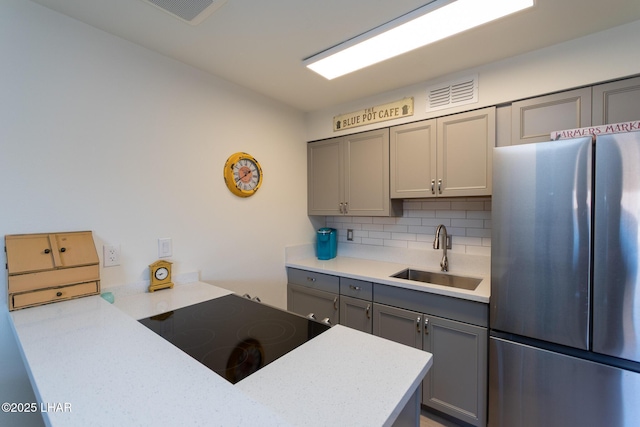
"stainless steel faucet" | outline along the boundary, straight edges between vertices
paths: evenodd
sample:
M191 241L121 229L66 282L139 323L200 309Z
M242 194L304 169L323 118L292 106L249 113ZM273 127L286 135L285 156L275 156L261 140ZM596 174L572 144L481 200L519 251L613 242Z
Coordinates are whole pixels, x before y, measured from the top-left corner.
M441 229L443 232L443 244L442 242L443 256L441 262L440 261L441 271L447 272L449 267L448 263L447 250L448 239L447 230L445 225L441 224L437 226L433 246L434 249L440 249L440 237Z

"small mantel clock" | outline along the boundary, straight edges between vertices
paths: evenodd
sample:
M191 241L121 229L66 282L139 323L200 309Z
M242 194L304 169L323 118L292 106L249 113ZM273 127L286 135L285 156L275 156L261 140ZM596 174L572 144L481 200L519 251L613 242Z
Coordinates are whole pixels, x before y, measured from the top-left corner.
M172 263L164 260L159 260L149 266L150 270L150 281L149 292L154 292L157 290L168 288L173 288L174 285L171 281L171 267Z

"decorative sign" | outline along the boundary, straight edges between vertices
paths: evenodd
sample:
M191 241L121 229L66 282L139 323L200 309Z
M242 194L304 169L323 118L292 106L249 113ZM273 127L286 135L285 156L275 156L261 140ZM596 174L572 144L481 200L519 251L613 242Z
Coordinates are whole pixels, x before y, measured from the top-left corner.
M400 100L394 102L373 107L350 113L334 116L333 121L333 128L334 132L355 127L371 124L394 119L410 116L414 115L414 99L413 97Z
M564 139L575 138L586 136L596 136L606 134L640 131L640 121L633 121L631 122L627 122L589 127L551 132L550 138L552 141Z

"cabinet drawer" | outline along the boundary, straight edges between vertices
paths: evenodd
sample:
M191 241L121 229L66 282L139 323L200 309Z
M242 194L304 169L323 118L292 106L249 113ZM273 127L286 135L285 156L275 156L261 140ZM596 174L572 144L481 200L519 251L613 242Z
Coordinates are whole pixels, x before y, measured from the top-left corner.
M340 290L339 277L325 274L292 268L288 268L288 282L302 286L334 293L338 294Z
M87 282L99 280L99 265L92 265L80 267L60 269L47 271L42 271L28 274L12 275L8 276L8 285L9 293L25 292L28 291L61 286L70 284Z
M11 309L15 309L65 300L99 293L99 282L88 282L64 287L52 288L36 291L18 294L10 295Z
M441 295L401 288L379 284L375 284L375 297L374 302L427 314L441 317L479 326L487 327L489 317L488 304Z
M340 294L360 299L371 301L373 294L373 284L369 282L347 278L340 278Z

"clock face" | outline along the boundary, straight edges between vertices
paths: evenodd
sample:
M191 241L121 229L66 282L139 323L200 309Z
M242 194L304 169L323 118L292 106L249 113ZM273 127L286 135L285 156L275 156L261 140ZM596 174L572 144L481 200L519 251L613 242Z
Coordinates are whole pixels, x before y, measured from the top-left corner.
M242 158L233 165L233 176L236 187L243 191L248 191L255 190L260 180L260 172L258 169L257 165L252 159Z
M239 152L230 156L227 160L224 169L224 180L229 190L234 194L240 197L248 197L254 194L260 187L262 180L262 170L257 160L247 153Z
M162 280L166 279L168 277L169 273L168 269L165 267L160 267L155 271L154 275L156 279L161 281Z

